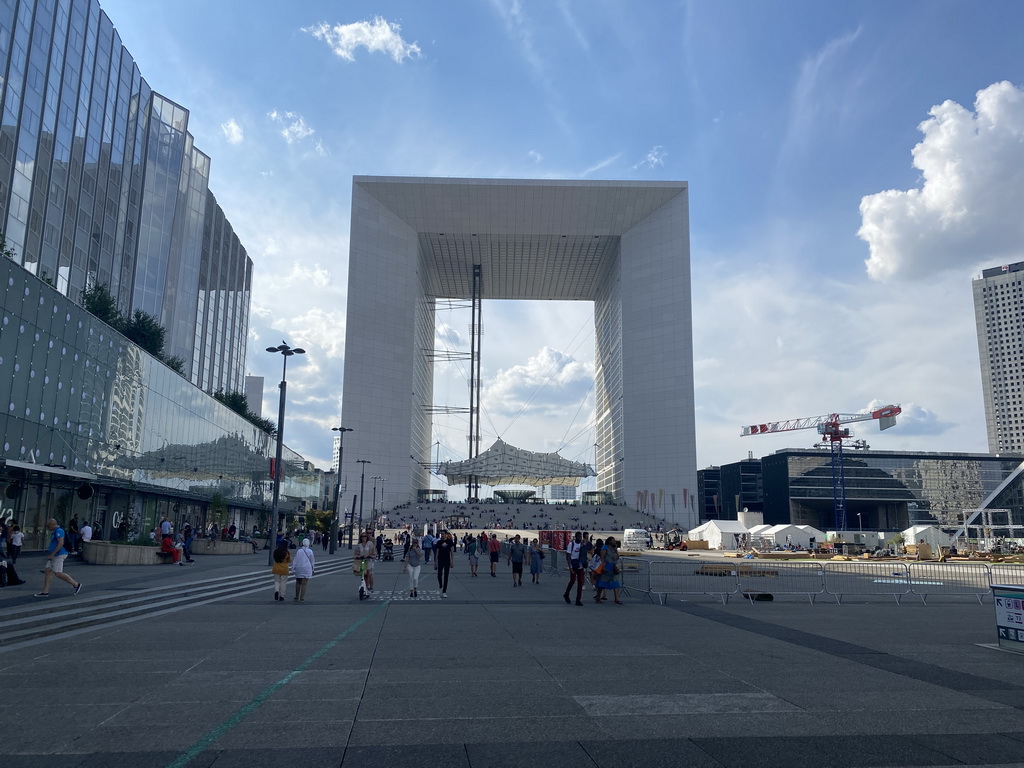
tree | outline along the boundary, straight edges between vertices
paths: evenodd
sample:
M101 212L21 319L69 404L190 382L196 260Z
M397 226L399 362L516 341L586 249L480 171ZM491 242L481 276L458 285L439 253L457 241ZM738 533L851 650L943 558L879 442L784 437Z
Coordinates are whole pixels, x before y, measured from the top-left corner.
M132 314L130 320L124 322L121 331L129 340L135 343L154 356L161 358L165 341L166 331L153 316L137 308Z
M221 390L211 393L214 398L247 420L255 426L273 437L277 434L276 425L271 421L255 414L249 407L247 398L243 392L235 391L226 392Z
M5 257L14 260L18 259L15 251L7 245L5 237L1 232L0 234L0 254Z
M175 356L161 358L163 362L170 368L183 377L185 376L184 360L182 358Z
M81 295L82 304L87 311L116 330L120 330L123 323L123 317L117 306L116 301L106 286L97 284L84 290Z

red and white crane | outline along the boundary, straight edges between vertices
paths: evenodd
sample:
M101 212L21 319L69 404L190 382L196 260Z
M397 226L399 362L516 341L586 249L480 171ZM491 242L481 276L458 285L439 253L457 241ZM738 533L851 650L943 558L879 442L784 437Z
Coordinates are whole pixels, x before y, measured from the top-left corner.
M887 405L867 413L847 414L833 413L821 416L763 423L742 427L741 436L765 434L810 429L815 429L822 437L822 442L827 442L831 449L835 520L836 529L842 532L846 527L846 509L845 474L842 455L843 449L843 440L852 437L850 429L845 424L874 420L878 421L880 430L885 430L895 425L897 415L901 413L900 405Z

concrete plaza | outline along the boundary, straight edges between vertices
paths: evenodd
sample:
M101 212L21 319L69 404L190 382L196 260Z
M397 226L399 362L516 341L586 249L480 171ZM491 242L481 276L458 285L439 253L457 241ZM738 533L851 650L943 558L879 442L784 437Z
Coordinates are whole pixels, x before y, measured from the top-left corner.
M628 596L622 606L585 599L582 608L562 602L565 579L544 574L541 584L514 588L504 561L493 579L484 563L475 579L460 554L446 599L439 599L434 571L424 568L419 599L410 601L400 563L377 563L376 593L361 603L349 570L313 578L305 603L274 603L266 556L202 557L197 566L106 567L69 563L68 570L86 586L77 598L55 583L48 610L158 587L171 593L188 580L267 572L266 587L260 591L0 649L0 766L30 766L436 766L821 766L1024 765L1024 657L981 646L995 642L993 606L955 597L925 605L874 598L812 605L798 599L761 603L671 599L666 607ZM40 563L27 556L18 563L28 585L0 590L0 616L24 607L38 588ZM332 558L316 551L323 564L349 558L345 549Z

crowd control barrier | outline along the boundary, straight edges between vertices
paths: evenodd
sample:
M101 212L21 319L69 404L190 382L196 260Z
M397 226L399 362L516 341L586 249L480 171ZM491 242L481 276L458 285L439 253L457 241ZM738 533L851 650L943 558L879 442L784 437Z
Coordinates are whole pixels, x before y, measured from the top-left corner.
M964 595L976 597L981 605L985 596L990 594L990 568L984 563L949 563L943 564L924 562L909 563L910 586L912 593L921 597L922 602L926 604L928 595Z
M840 604L844 595L859 595L892 596L898 604L903 596L909 594L911 589L909 568L905 562L884 562L828 561L823 564L825 584L825 590L836 598L836 602Z

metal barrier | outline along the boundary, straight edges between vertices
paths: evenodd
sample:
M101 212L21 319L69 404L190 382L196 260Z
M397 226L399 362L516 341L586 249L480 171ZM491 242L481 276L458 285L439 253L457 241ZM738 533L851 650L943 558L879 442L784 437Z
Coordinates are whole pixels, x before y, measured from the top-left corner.
M727 603L730 595L738 592L738 585L734 563L687 561L656 561L650 562L648 574L650 595L657 597L660 604L664 605L669 594L688 595L703 595L718 596L723 604Z
M619 558L619 563L621 570L620 579L623 589L630 593L636 592L644 596L650 597L651 589L651 561L629 556Z
M990 584L1013 585L1024 585L1024 564L1006 564L994 563L989 566L990 576Z
M841 604L842 596L851 594L866 595L892 595L899 605L902 596L911 593L910 574L906 563L901 562L887 563L861 562L842 562L828 561L823 564L825 591L836 597L837 604Z
M810 603L814 603L815 596L824 593L825 585L823 569L820 563L789 562L779 561L755 561L738 562L736 572L739 592L753 602L759 595L790 594L799 594L806 595Z
M984 601L984 597L990 594L990 569L986 564L976 563L944 563L914 562L909 564L909 578L912 593L921 597L922 602L926 604L928 595L964 595L976 597L981 605Z

